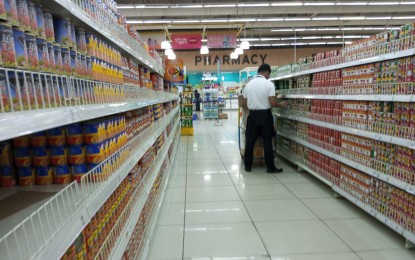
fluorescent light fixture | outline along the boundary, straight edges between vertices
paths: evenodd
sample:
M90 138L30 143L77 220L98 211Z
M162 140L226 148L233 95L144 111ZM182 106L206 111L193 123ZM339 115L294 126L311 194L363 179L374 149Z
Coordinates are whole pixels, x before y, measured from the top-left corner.
M200 20L173 20L172 23L200 23Z
M323 37L317 36L303 36L305 37L301 37L301 39L306 40L307 39L311 40L312 39L320 39Z
M237 40L244 41L258 41L261 39L257 38L241 38Z
M298 40L302 38L299 37L289 37L285 38L281 38L281 40Z
M167 55L167 56L172 54L173 53L174 53L172 49L166 49L165 51L165 55Z
M315 21L322 20L320 21L328 20L326 21L335 20L339 20L339 17L316 17L312 18L312 20L317 20Z
M339 20L365 20L366 17L362 16L355 16L351 17L339 17Z
M161 45L161 49L171 49L171 45L170 42L166 41L168 40L163 40L165 41L162 41Z
M290 43L290 45L295 46L299 46L306 45L309 43Z
M281 38L271 38L263 37L265 38L261 38L260 41L270 41L281 40Z
M336 5L341 6L361 6L368 5L368 3L366 2L338 2L340 3L336 3Z
M117 9L132 9L136 7L132 5L131 5L119 5L118 4Z
M209 53L209 50L207 46L202 46L200 50L200 54L204 55Z
M300 2L287 2L285 3L271 3L271 6L301 6L304 4Z
M171 23L171 20L144 20L143 23L146 24L155 24L159 23L162 24L167 23Z
M127 20L126 23L129 24L143 24L143 21L135 20Z
M332 36L323 36L320 38L325 39L332 39L336 37Z
M231 7L236 7L236 4L211 4L209 5L204 5L205 8L216 8Z
M201 20L202 23L225 23L230 21L226 19L216 19L218 20L212 19L208 19L210 20Z
M238 54L237 54L234 52L233 51L230 55L230 59L237 59L238 58Z
M354 42L350 41L346 41L345 44L352 44Z
M293 29L273 29L269 31L273 32L292 32L295 30Z
M256 20L260 22L273 21L282 21L285 19L283 18L261 18L259 19Z
M317 31L337 31L341 29L338 28L317 28Z
M369 2L368 5L398 5L401 3L397 2Z
M393 20L406 20L415 19L415 16L403 16L399 17L392 17Z
M181 5L183 6L178 6L178 8L203 8L203 5Z
M271 5L268 3L256 3L258 4L253 3L251 4L239 4L236 6L241 7L266 7Z
M167 9L170 7L167 5L139 5L144 7L141 8L152 9ZM136 8L138 8L137 5Z
M207 39L202 39L201 42L207 42Z
M135 5L135 8L140 8L138 9L142 8L146 8L146 6L144 5Z
M276 44L272 44L272 46L287 46L290 44L286 43L280 43Z
M253 18L241 18L239 19L229 19L229 22L253 22L257 20Z
M312 42L308 43L308 45L325 45L328 43L324 42Z
M407 2L401 1L400 4L403 5L415 5L415 2Z
M389 20L393 17L387 16L385 17L366 17L366 20Z
M250 49L250 45L249 41L245 40L241 42L240 47L244 50Z
M306 21L311 20L311 18L307 18L303 17L304 18L298 17L296 18L284 18L285 21Z
M255 44L252 46L257 47L265 47L274 46L271 44Z
M330 45L341 45L344 43L342 42L328 42L325 44Z
M306 2L305 1L304 6L332 6L336 4L333 2Z
M243 53L243 49L239 47L235 49L235 53L238 55L242 55Z

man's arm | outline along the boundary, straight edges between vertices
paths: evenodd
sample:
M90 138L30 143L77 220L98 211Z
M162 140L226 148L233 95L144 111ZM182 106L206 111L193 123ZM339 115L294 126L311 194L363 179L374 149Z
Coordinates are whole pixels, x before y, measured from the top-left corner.
M288 101L285 100L280 102L278 100L277 102L277 97L273 96L269 96L268 98L270 103L272 107L278 107L282 108L287 106L288 105Z

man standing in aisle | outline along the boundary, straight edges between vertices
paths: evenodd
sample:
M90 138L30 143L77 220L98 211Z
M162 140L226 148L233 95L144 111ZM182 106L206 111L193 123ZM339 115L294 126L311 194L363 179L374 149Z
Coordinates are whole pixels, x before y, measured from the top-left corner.
M287 101L278 102L276 97L274 84L268 80L271 72L271 67L267 64L262 64L258 69L258 75L247 84L243 92L244 102L249 110L249 115L247 119L245 152L244 157L245 171L250 172L253 161L253 152L255 143L258 136L262 136L264 144L264 148L265 160L267 168L267 173L280 173L284 169L276 168L274 164L274 160L272 143L272 139L274 135L274 130L273 117L271 111L271 107L284 107L288 105Z

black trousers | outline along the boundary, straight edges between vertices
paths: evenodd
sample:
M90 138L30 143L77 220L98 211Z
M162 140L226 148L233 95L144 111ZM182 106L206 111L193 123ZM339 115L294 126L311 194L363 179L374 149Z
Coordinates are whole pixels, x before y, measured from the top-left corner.
M200 106L200 102L196 102L196 111L200 111L201 110Z
M264 144L264 150L266 166L270 170L275 168L274 161L273 149L272 144L272 139L274 135L273 118L272 114L270 109L266 110L250 110L250 113L247 119L246 136L246 141L244 159L244 163L246 168L251 168L253 161L253 152L255 143L258 136L262 136Z

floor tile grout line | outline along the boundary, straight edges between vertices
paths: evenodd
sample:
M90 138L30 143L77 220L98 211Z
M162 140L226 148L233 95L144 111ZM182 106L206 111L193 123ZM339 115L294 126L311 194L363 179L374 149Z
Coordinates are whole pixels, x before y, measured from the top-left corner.
M189 137L186 137L186 161L185 159L186 165L185 183L184 192L184 205L183 224L183 233L182 252L182 260L184 259L185 249L185 245L186 227L186 215L187 197L187 184L188 166L188 156L189 150L188 146L189 142Z
M240 200L244 207L248 215L255 230L256 231L267 254L267 258L268 256L270 260L272 259L269 251L264 240L263 239L257 227L254 222L250 213L247 207L232 178L229 173L228 169L223 160L222 157L219 157L223 165L227 171L227 173L231 179L231 180L236 191L240 199ZM215 144L214 143L214 147L218 154L219 154L218 150ZM209 137L212 141L212 139L209 133L208 134ZM239 144L238 145L239 147Z

